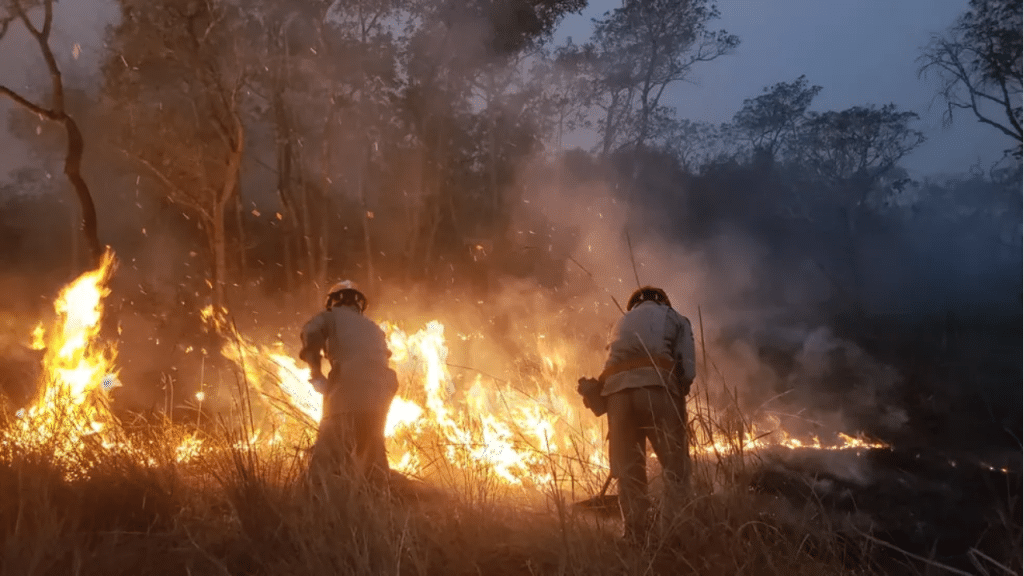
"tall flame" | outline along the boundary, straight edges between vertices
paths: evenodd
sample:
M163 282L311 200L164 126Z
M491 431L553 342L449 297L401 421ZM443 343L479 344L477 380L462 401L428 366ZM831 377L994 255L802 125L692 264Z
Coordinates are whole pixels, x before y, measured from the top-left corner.
M417 475L474 478L511 486L559 484L584 477L602 477L608 470L602 421L577 410L579 400L565 385L572 348L539 334L536 341L539 360L531 373L513 384L480 374L458 384L449 372L445 326L437 320L410 334L391 322L382 323L401 387L390 408L385 429L391 465L397 470ZM45 350L43 385L35 401L18 415L16 437L22 445L52 448L54 456L76 474L86 471L75 457L84 445L116 450L127 447L122 430L109 410L107 392L118 383L114 364L115 350L99 338L106 284L115 265L112 253L106 253L97 269L83 274L65 288L55 302L57 320L48 332L39 325L33 333L33 346ZM312 388L309 369L300 367L281 345L265 348L243 337L227 319L226 311L207 307L202 314L209 328L227 336L221 354L238 366L251 397L259 400L260 419L250 418L253 426L239 446L270 446L308 443L323 412L323 397ZM734 454L776 446L785 448L846 449L878 448L885 445L842 434L829 446L816 438L793 438L770 418L756 424L748 423L740 434L698 430L692 441L695 455ZM188 462L209 450L200 436L189 433L173 451L175 461ZM698 403L690 408L710 415L712 410ZM206 394L200 391L195 397L202 403Z
M541 362L541 376L531 383L537 385L529 394L499 382L486 382L480 374L459 391L450 373L444 325L434 320L411 335L389 321L381 324L392 352L391 363L403 384L388 413L386 432L390 463L396 470L423 476L450 473L451 469L469 471L511 485L536 485L608 468L601 420L582 415L575 408L578 399L566 394L561 382L565 377L565 357L548 344ZM256 359L266 355L276 364L276 383L292 412L301 414L307 425L314 425L321 418L323 397L310 386L308 368L300 367L282 350L272 352L238 338L223 353L245 367L254 381L259 378ZM698 434L693 443L697 456L755 451L769 447L833 449L870 448L885 446L841 434L837 444L825 445L816 437L802 439L791 437L770 419L758 425L752 424L736 439L718 430L710 436Z
M109 292L106 284L115 266L114 254L107 250L96 269L84 273L63 289L54 304L57 317L51 329L45 332L39 324L34 333L34 346L46 350L42 380L37 397L27 409L18 412L16 437L20 444L51 449L57 460L72 460L85 443L96 441L103 447L109 448L120 430L107 405L107 392L119 384L113 366L115 350L99 340L102 316L102 302Z

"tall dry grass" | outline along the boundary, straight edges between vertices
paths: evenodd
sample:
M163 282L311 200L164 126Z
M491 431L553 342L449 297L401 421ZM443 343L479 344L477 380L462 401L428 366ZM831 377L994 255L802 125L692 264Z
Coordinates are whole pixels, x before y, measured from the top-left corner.
M872 571L868 554L822 524L813 505L782 523L765 513L764 503L745 490L746 459L721 455L700 461L695 483L697 496L673 510L663 512L643 543L631 546L617 539L622 527L614 514L604 515L574 507L575 496L551 485L530 490L508 488L482 470L455 469L440 461L432 484L397 477L388 492L374 491L342 477L311 480L305 477L306 452L288 446L258 447L239 441L247 435L245 423L226 424L206 433L204 454L188 463L177 462L174 447L195 428L162 421L125 428L132 450L112 451L85 445L80 456L88 471L73 477L45 446L25 448L5 437L0 454L0 576L53 574L154 575L185 574L367 574L425 575L446 574L617 574L808 574L863 574ZM578 478L570 482L588 496L601 488L595 478ZM724 427L723 423L703 422L699 413L695 425ZM552 473L566 473L552 460Z

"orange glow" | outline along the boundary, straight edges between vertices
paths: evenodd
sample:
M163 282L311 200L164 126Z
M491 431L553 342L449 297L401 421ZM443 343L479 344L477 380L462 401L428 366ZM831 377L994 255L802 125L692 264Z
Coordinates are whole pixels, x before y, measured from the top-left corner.
M480 373L457 381L449 371L445 325L435 319L411 334L389 321L382 324L401 386L385 422L389 461L395 469L424 478L475 478L512 486L565 486L572 479L607 475L604 421L583 410L573 387L580 360L572 342L539 333L533 342L537 354L527 373L511 384ZM62 291L55 303L57 319L49 331L38 325L33 333L33 347L46 348L44 385L39 396L19 417L17 442L34 446L52 445L56 455L75 473L83 473L72 457L84 443L111 450L128 448L122 429L109 410L107 392L118 384L115 363L116 349L99 338L106 285L115 263L109 252L100 267L79 277ZM208 307L201 312L208 329L226 336L221 354L236 365L252 403L252 423L236 446L244 448L309 447L323 412L323 397L309 384L310 369L300 366L282 344L263 346L236 332L225 311ZM832 444L823 443L819 437L793 437L769 417L743 425L743 433L709 432L697 426L691 442L695 458L744 453L768 448L848 450L883 448L883 444L840 433ZM211 448L196 434L187 434L173 450L175 462L189 463ZM695 398L690 407L715 420L717 414ZM462 341L487 339L482 333L456 336ZM208 399L205 390L194 394L200 404Z
M119 384L114 366L115 349L99 339L102 316L102 302L109 292L105 286L115 265L113 254L108 251L103 257L98 268L81 275L62 290L54 304L57 317L51 329L45 332L39 324L33 333L34 347L46 350L39 394L27 409L19 412L16 424L16 442L24 446L50 450L58 461L65 463L72 472L82 472L76 458L84 444L111 448L120 441L120 427L108 409L107 392Z

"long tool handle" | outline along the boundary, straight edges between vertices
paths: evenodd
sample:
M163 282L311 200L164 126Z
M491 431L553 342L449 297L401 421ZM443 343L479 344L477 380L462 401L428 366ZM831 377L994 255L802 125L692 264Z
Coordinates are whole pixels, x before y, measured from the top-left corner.
M610 483L612 479L612 475L610 472L597 498L598 499L604 497L609 487Z

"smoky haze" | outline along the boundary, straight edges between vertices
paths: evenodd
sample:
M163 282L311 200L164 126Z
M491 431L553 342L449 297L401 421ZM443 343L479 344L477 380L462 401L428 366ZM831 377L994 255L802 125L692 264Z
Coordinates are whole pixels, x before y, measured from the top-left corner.
M866 181L832 172L807 160L831 151L821 148L767 159L723 126L709 139L682 129L687 107L655 106L649 140L638 143L640 109L619 107L601 58L573 67L555 57L557 45L548 35L579 3L508 2L522 28L493 34L508 14L488 11L486 3L382 4L368 34L356 34L358 15L342 10L324 16L321 4L297 2L257 23L225 3L213 3L221 18L190 6L212 32L197 49L169 33L181 22L159 20L165 4L125 1L80 14L85 4L58 4L53 44L66 79L68 107L84 129L86 175L97 205L100 238L121 260L110 305L122 329L124 403L138 409L164 406L168 381L192 391L206 366L195 351L217 346L202 330L198 310L217 299L212 286L224 286L224 304L251 334L295 348L300 324L321 306L323 287L342 277L357 280L371 298L371 316L415 328L434 318L445 324L461 386L478 376L509 382L556 353L569 394L578 376L599 373L607 333L636 284L660 285L700 334L699 389L717 408L776 418L790 431L823 436L850 431L906 442L1011 443L1003 429L1020 429L1021 219L1019 167L991 166L954 176L908 177L904 162L928 149L914 149ZM7 331L11 342L21 341L60 284L85 265L84 249L72 227L78 209L61 175L63 132L6 100L5 156L1 232L12 309L31 305ZM14 22L0 47L6 57L0 82L42 99L49 90L36 50ZM608 153L555 146L557 135L574 127L596 130L614 118L625 119ZM233 135L218 128L235 121L245 134L235 186L228 185ZM743 51L742 33L737 53L694 64L693 73L708 79ZM861 101L821 101L819 114L885 104ZM738 100L757 97L762 87L795 80L798 72L765 80ZM917 123L896 119L888 126L911 139ZM701 154L680 154L680 144L695 146ZM738 16L706 23L713 31ZM223 192L224 214L212 216ZM213 234L218 217L225 236Z

